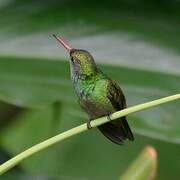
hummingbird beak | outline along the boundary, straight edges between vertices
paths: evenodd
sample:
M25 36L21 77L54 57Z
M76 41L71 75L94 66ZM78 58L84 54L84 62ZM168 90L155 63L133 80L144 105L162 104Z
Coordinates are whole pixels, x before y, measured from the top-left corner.
M64 41L62 37L57 37L57 36L53 34L53 35L58 42L70 53L70 52L72 49L69 44Z

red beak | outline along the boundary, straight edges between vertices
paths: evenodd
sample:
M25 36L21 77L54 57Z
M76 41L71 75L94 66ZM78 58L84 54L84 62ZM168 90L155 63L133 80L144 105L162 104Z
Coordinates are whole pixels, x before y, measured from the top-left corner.
M63 40L63 38L59 37L57 37L57 36L53 34L53 35L62 46L63 46L69 53L71 49L72 49L70 45Z

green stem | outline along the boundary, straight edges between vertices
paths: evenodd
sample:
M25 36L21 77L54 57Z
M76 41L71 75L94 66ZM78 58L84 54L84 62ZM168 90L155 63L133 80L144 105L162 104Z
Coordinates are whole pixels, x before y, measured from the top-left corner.
M53 137L46 140L38 144L33 146L30 148L19 154L13 158L4 163L0 166L0 175L12 168L26 158L46 148L63 140L80 133L87 130L87 126L86 123L74 128L73 128ZM110 117L112 121L116 119L135 112L144 110L145 109L159 105L165 103L176 100L180 99L180 94L175 94L177 95L174 95L163 98L146 103L138 105L113 113ZM104 117L96 119L91 122L91 126L94 127L98 126L105 123L109 121L109 120L105 115Z

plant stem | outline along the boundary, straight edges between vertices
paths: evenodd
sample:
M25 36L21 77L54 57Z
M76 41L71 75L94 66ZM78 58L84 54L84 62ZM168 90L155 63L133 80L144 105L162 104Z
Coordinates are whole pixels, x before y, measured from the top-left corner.
M38 144L33 146L30 148L19 154L13 158L4 163L0 166L0 175L12 168L26 158L50 146L70 137L80 133L87 130L87 126L86 123L66 131L53 137L46 140ZM145 109L159 105L165 103L176 100L180 99L180 94L175 94L177 95L174 95L163 98L149 102L131 107L126 109L121 110L114 113L110 115L111 120L115 120L116 119L127 115L135 112L144 110ZM94 120L91 122L91 126L94 127L101 125L109 121L109 120L110 119L105 116Z

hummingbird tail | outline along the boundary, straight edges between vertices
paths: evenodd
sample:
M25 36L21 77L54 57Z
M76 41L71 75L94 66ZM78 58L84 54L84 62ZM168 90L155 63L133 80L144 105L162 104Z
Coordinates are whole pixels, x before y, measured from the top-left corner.
M126 117L122 117L121 119L118 119L112 122L109 122L102 125L98 127L99 129L103 134L103 135L113 142L117 144L122 145L125 139L126 141L127 137L129 140L133 141L134 139L133 135L127 121L126 122Z

